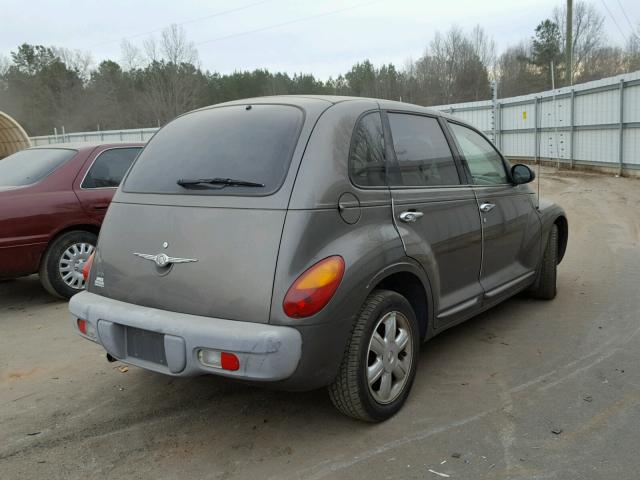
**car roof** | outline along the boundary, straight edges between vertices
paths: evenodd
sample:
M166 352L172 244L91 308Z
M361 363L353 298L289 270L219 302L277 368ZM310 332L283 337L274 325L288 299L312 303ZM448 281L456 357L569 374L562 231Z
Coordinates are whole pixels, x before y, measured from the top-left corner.
M51 148L66 149L71 149L81 151L92 150L98 147L107 147L111 148L118 147L143 147L147 142L65 142L61 143L47 144L35 146L28 148L33 150L38 149L47 149Z
M437 110L422 106L399 101L379 99L375 98L350 96L301 94L299 95L282 95L255 97L240 99L209 106L204 107L197 110L203 110L219 106L238 105L243 105L249 103L278 103L294 105L303 108L311 102L325 102L333 105L339 103L355 101L371 101L376 102L384 109L393 109L410 111L428 114L438 116L450 117L449 115Z

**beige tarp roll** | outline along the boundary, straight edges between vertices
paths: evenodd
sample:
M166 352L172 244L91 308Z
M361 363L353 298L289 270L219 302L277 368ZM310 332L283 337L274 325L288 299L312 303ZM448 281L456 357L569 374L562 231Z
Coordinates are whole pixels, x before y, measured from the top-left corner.
M0 159L1 159L18 151L31 146L31 143L27 134L24 130L13 118L1 111L0 112Z

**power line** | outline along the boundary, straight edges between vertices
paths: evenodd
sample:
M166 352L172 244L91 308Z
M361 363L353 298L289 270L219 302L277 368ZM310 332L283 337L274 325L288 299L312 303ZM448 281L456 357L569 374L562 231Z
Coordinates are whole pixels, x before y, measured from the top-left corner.
M631 35L637 38L638 38L638 36L635 32L636 30L631 21L623 5L620 0L616 0L630 28L631 34Z
M251 8L274 0L260 0L260 1L238 7L217 12L205 16L193 18L175 24L179 26L209 19L233 13ZM121 41L149 35L163 30L166 26L158 28L142 33L132 35L115 40L110 40L102 42L89 46L90 49L94 47Z
M626 43L627 43L627 39L625 35L619 25L608 6L606 4L604 0L600 0L602 4L605 8L615 25L618 29L625 42Z
M292 20L254 29L223 36L195 43L195 45L200 45L219 41L260 32L284 26L311 20L318 18L336 14L370 5L381 1L383 0L373 0L371 1L331 11L299 18Z

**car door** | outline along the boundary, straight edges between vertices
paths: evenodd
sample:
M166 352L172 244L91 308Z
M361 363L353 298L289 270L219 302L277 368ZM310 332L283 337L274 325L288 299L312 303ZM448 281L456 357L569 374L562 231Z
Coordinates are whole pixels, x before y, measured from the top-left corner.
M474 190L469 186L462 185L461 178L462 169L455 159L438 117L405 112L387 112L391 142L389 182L392 196L393 215L407 255L417 260L424 268L430 279L436 315L436 327L455 321L481 305L483 291L479 281L481 261L481 226Z
M83 208L87 213L101 222L105 215L112 198L124 175L140 151L142 147L117 147L102 150L98 149L92 154L87 162L88 166L79 176L74 185L74 189Z
M514 185L511 181L507 163L491 142L478 132L466 126L449 121L449 127L475 190L482 220L483 256L480 280L487 299L499 298L531 281L539 259L540 245L540 220L535 211L532 191L525 185Z

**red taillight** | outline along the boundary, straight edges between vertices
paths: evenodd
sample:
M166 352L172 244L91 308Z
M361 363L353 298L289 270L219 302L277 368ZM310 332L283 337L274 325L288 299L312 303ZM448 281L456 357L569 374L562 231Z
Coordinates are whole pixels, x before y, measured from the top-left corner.
M234 354L226 352L221 352L220 359L221 357L221 365L223 370L237 371L240 367L238 358Z
M321 310L329 301L337 289L343 277L345 265L341 256L332 256L318 262L303 273L288 290L283 302L283 309L287 316L294 318L302 318L310 316Z
M92 265L94 257L94 253L92 253L86 261L82 269L82 274L85 281L88 279Z
M87 321L82 319L78 319L77 321L78 329L85 335L87 335Z

